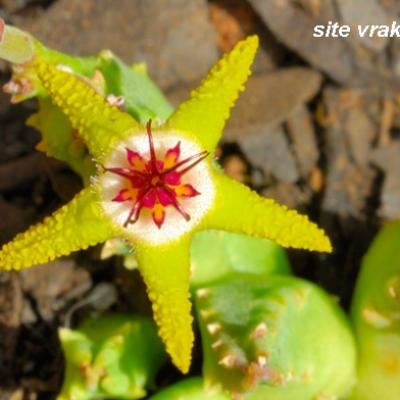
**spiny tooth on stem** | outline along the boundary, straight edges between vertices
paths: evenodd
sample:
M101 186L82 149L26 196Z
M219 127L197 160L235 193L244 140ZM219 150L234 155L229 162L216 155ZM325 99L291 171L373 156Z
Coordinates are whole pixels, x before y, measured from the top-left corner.
M386 286L387 286L387 291L390 297L396 301L400 301L400 275L395 275L388 279Z
M245 371L245 375L243 381L243 386L249 388L256 386L260 381L277 383L276 379L277 375L272 369L265 367L267 366L263 366L258 362L252 361L246 366Z
M391 326L393 322L389 315L388 315L381 311L376 309L376 308L369 306L365 306L363 310L362 311L362 315L364 319L364 321L368 323L370 325L378 329L389 328L387 327Z
M268 330L268 328L265 322L260 322L251 333L250 336L251 338L255 339L259 339L264 338Z
M285 382L287 383L293 381L295 376L294 375L292 371L288 371L285 378Z
M233 368L237 366L239 366L240 363L238 358L236 355L232 354L226 354L220 361L219 359L219 364L226 367L227 368Z
M204 299L208 297L210 293L210 290L206 288L201 288L196 291L197 298L198 297L200 299Z
M210 323L208 324L207 325L207 329L210 334L213 335L217 334L222 328L221 324L217 323Z
M243 395L241 393L237 392L232 392L232 400L243 400Z
M265 367L267 364L267 360L268 360L266 356L267 355L259 355L256 360L257 364L261 367Z
M213 350L217 350L218 349L224 345L224 342L220 339L219 339L214 342L213 342L211 346Z
M205 320L208 319L214 315L216 313L212 310L206 309L201 309L200 312L201 317Z

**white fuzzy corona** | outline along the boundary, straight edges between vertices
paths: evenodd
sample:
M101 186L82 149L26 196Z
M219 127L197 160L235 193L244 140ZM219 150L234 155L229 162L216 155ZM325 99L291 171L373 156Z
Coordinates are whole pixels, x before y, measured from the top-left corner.
M129 237L136 241L140 241L155 245L165 244L174 241L197 226L214 202L215 191L210 172L209 162L202 161L182 176L182 184L190 184L201 194L190 198L178 198L179 202L183 208L191 217L189 221L185 220L180 213L171 206L165 207L166 214L165 221L160 229L156 226L151 217L151 210L142 208L139 219L134 223L130 223L125 227L123 226L129 215L133 205L130 201L120 202L112 201L121 189L129 187L126 179L111 172L105 172L98 178L102 199L101 205L105 213L117 224L121 226ZM129 167L126 149L137 152L146 160L150 160L149 138L144 130L119 143L104 163L104 167L111 168L117 167L122 168ZM191 141L174 131L153 131L153 139L157 160L163 160L167 150L174 147L180 141L180 161L203 151L196 143Z

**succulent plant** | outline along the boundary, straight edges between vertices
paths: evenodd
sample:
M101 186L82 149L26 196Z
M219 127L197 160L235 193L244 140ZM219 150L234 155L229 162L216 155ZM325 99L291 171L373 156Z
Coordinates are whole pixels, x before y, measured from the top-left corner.
M87 400L97 398L139 399L146 396L146 389L154 384L154 378L160 367L167 360L162 343L157 334L156 326L149 318L119 314L110 314L87 320L76 330L61 327L59 334L66 360L66 369L64 381L58 400Z
M347 395L355 381L356 353L353 335L344 313L325 292L316 286L296 277L281 275L272 275L265 279L249 274L238 274L221 282L197 289L195 297L196 311L200 324L204 359L203 372L206 385L230 391L235 394L246 393L244 399L261 400L259 399L286 400L334 399Z
M400 220L388 224L380 230L363 259L359 276L357 282L351 312L359 352L358 373L358 381L350 400L374 400L378 399L395 400L400 399L400 245Z
M73 200L44 221L18 236L0 250L0 267L7 270L27 268L115 238L125 239L134 247L140 271L147 286L159 332L174 363L185 374L189 369L194 336L192 328L191 304L189 300L189 250L193 234L202 230L219 229L272 239L283 246L330 252L332 246L323 231L305 217L276 203L271 199L264 199L241 184L226 177L211 156L217 144L230 111L246 81L258 46L258 39L254 35L239 43L212 68L206 78L173 113L163 97L141 71L131 69L105 51L97 57L75 58L47 49L28 34L2 24L0 35L0 54L15 64L12 80L6 87L15 102L34 95L45 98L42 104L54 116L57 110L48 102L49 98L67 116L72 129L67 129L64 116L59 115L53 122L44 114L34 117L31 123L45 133L41 148L67 162L84 177L86 186ZM27 44L22 57L15 50L10 51L10 43L22 35ZM58 123L63 123L62 140L56 135Z
M201 287L215 283L222 282L227 278L246 273L256 275L261 279L267 279L272 274L291 274L291 268L285 252L282 247L273 242L266 239L260 239L236 233L222 231L211 230L199 232L194 236L191 247L191 273L190 282L192 290Z

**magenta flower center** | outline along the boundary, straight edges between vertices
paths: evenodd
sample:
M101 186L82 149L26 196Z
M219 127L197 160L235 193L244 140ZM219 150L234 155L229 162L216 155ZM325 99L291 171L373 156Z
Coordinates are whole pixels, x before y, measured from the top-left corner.
M105 167L105 171L116 174L123 178L125 183L118 193L111 201L118 202L131 202L130 212L124 224L125 228L130 223L135 223L139 218L143 210L148 210L151 214L153 220L157 227L161 228L165 220L167 207L172 207L178 211L185 220L189 221L190 217L181 204L182 199L201 195L190 183L183 183L184 175L210 154L206 150L180 160L180 141L173 147L168 149L162 159L157 159L151 129L151 120L147 124L147 132L149 144L149 151L150 159L146 159L141 154L126 147L128 167Z

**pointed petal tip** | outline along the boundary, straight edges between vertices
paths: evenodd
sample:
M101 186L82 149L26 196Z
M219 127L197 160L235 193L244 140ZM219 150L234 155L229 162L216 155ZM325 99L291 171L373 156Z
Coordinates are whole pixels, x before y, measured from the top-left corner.
M273 241L283 247L330 253L333 249L330 240L323 230L306 216L277 203L273 199L261 198L258 194L242 184L232 180L221 173L214 175L218 193L214 209L207 217L203 225L210 229L220 229L268 239ZM241 210L233 219L232 210Z
M191 350L190 348L190 352L186 352L186 355L184 352L176 353L169 352L173 363L178 369L182 374L187 374L189 371L190 366L191 362Z
M191 363L192 356L191 356L194 339L192 328L192 318L189 310L191 306L186 297L185 302L186 304L175 307L170 307L170 303L176 302L176 298L170 299L168 303L164 302L168 299L163 296L154 296L149 291L149 296L153 304L153 311L155 320L159 328L159 334L165 345L167 352L170 356L173 364L184 374L188 373ZM182 306L188 308L182 311ZM175 313L169 314L171 310Z
M72 200L42 222L32 226L26 231L17 235L12 241L5 244L0 251L0 269L11 270L18 270L46 263L60 257L105 241L113 237L113 227L97 208L98 196L92 187L85 188Z
M325 233L323 233L323 237L321 243L320 251L322 252L331 253L333 252L333 247L331 241L328 236L327 237Z
M323 253L332 253L333 249L331 242L329 238L323 230L319 228L318 228L316 224L315 226L317 230L315 234L313 243L305 250L315 251Z
M159 330L159 335L164 343L167 351L176 367L183 373L187 373L189 370L194 339L194 335L192 327L193 321L191 310L189 283L189 254L190 237L188 236L183 239L165 246L149 247L142 244L136 244L136 253L140 271L147 287L148 296L151 302L155 321Z
M251 66L254 61L255 56L259 46L259 37L256 35L251 35L237 43L230 53L227 53L228 58L231 55L236 58L236 57L245 59L248 64L248 75L252 74L250 70Z
M283 247L290 248L301 249L309 251L314 251L324 253L331 253L333 249L330 239L322 229L315 223L309 220L309 218L305 215L300 214L294 210L286 210L282 207L282 225L276 237L269 237ZM280 207L277 203L276 207ZM285 224L287 228L283 228Z
M253 35L237 43L234 48L212 66L207 76L197 88L192 91L189 99L181 104L165 124L170 128L192 133L206 151L213 152L222 134L226 121L230 115L230 111L236 102L240 93L244 90L246 82L251 73L251 68L259 43L258 37Z
M249 36L238 43L238 46L242 46L247 49L251 50L255 53L257 50L259 46L259 37L256 35L253 35Z

